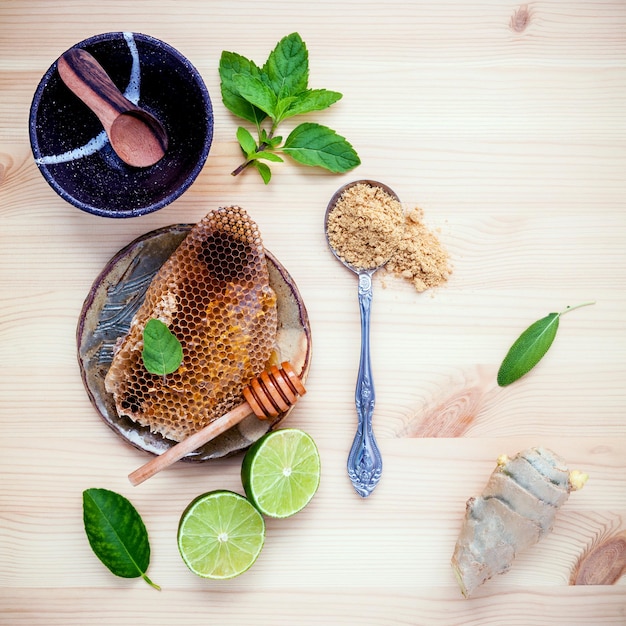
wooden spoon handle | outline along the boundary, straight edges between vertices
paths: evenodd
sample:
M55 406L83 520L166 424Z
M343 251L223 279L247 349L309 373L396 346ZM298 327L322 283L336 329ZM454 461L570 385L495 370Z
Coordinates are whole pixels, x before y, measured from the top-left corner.
M59 74L65 85L89 107L96 115L108 133L113 122L121 113L138 108L125 98L99 63L89 52L79 48L73 48L60 57L57 63Z
M134 486L138 485L191 452L197 449L253 413L261 420L277 416L295 404L299 397L305 394L306 390L301 380L288 362L283 362L280 369L273 366L252 381L243 391L245 402L172 447L162 454L154 458L130 474L128 478Z

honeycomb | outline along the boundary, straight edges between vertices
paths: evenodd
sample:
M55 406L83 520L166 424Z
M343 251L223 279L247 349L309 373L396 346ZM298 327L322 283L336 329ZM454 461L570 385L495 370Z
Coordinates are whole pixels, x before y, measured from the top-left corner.
M180 441L241 403L243 388L265 369L275 348L278 322L275 294L270 285L264 249L258 228L243 209L235 206L214 210L192 228L187 236L154 277L146 293L144 301L133 318L128 333L117 342L112 363L105 379L106 390L113 395L118 413L173 441ZM165 376L151 374L144 367L142 358L143 330L147 321L153 317L161 320L179 340L183 349L183 360L178 370Z

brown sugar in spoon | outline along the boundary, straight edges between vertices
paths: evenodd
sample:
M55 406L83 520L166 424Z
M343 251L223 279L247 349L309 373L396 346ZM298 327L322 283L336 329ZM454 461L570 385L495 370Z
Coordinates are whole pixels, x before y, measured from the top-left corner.
M294 371L289 362L283 362L280 369L274 365L257 377L243 390L244 402L202 429L183 440L128 475L130 483L136 486L213 439L252 413L262 420L271 417L276 417L295 404L300 396L305 394L306 390L300 378Z
M125 98L99 63L88 51L74 47L60 57L57 63L59 74L65 85L93 111L101 123L115 152L127 164L136 167L147 167L153 165L163 157L168 146L167 134L161 123L153 116Z

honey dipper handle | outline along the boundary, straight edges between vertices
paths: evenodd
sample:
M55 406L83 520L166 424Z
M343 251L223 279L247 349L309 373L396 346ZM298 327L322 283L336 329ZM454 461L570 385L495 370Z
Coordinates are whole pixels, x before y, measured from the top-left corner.
M197 449L241 421L253 412L260 420L275 417L295 404L299 396L305 394L306 390L300 378L295 372L289 362L283 362L279 370L275 365L251 381L250 385L243 390L246 401L232 410L145 464L133 472L128 477L131 483L136 486L189 453Z
M253 412L249 404L244 402L223 416L212 422L204 428L175 445L162 454L154 458L130 474L128 478L132 485L136 486L203 445L242 420Z

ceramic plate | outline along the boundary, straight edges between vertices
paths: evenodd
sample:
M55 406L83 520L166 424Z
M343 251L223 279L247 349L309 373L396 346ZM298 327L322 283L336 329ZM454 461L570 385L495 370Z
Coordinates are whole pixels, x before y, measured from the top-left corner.
M95 281L83 305L77 329L78 359L84 386L94 406L106 424L125 440L137 448L158 455L176 444L117 413L112 396L104 389L104 380L112 359L114 346L118 338L126 334L133 316L143 301L147 289L154 275L187 235L192 225L180 224L153 231L135 240L116 254ZM309 370L311 351L311 335L307 311L295 283L286 270L270 252L266 251L270 282L277 295L279 325L277 339L280 361L290 361L297 373L305 380ZM251 415L209 443L182 459L188 461L205 461L226 456L246 449L266 432L274 427L288 415L289 410L274 420L263 421Z

